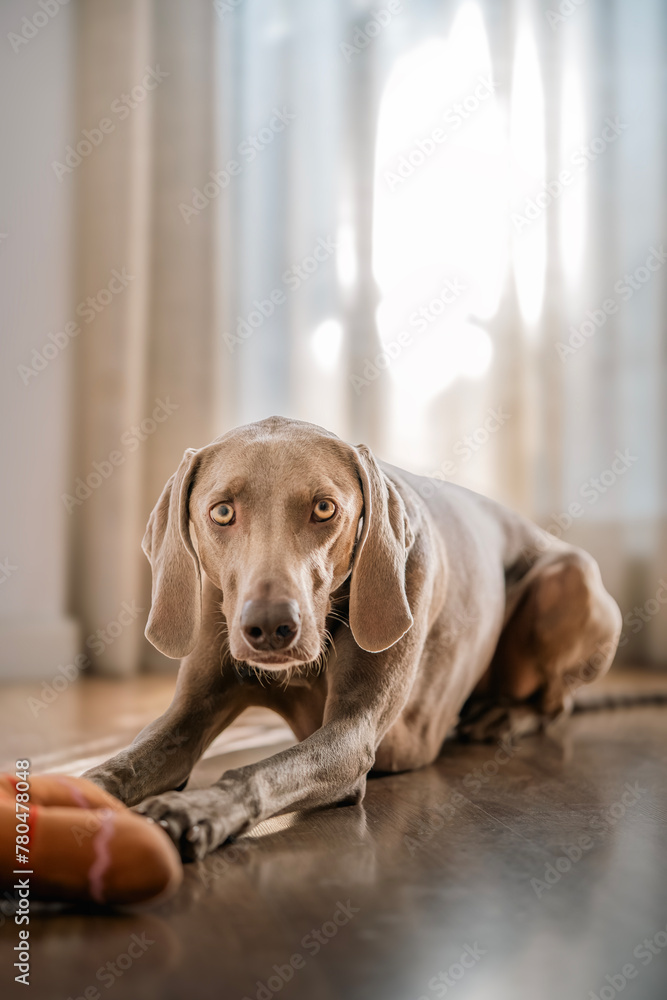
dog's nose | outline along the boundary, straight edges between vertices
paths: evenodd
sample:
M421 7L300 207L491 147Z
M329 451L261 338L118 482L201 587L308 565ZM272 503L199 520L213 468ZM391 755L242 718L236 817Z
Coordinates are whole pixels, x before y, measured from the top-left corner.
M242 609L240 625L245 639L250 646L257 650L277 650L289 648L297 639L300 631L300 610L295 600L275 601L263 599L247 600Z

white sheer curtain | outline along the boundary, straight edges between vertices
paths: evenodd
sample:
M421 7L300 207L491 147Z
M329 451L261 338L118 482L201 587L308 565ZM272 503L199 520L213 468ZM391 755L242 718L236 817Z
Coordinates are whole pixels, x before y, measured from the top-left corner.
M225 375L216 356L215 290L219 264L215 256L215 215L204 211L187 225L178 206L191 198L192 188L202 185L214 163L214 11L209 3L141 0L87 0L78 5L79 127L89 129L107 116L115 127L71 178L77 187L79 228L77 301L106 286L112 271L125 269L132 279L76 342L76 414L70 490L110 462L112 452L121 458L112 470L70 514L73 546L72 611L81 623L85 649L94 669L121 675L137 671L142 665L166 662L142 637L150 600L149 572L140 545L148 514L186 447L201 445L217 434L216 411ZM141 91L149 69L160 82L150 90Z
M592 0L562 15L557 5L519 0L405 3L392 16L364 3L260 3L246 0L218 24L234 63L222 61L222 90L237 95L227 151L267 122L274 105L285 105L295 118L238 178L228 231L234 249L234 294L226 301L224 329L251 310L254 299L281 285L280 275L309 252L320 236L338 235L337 260L329 259L228 359L237 371L238 413L246 420L279 410L327 424L342 434L365 439L389 460L465 483L521 508L553 531L594 551L627 617L625 652L635 658L663 660L667 642L667 609L659 602L667 563L665 523L665 421L664 274L658 261L665 224L665 9L655 0L633 6ZM385 176L416 148L426 153L411 174L392 186ZM434 317L433 299L458 280L467 290ZM431 154L428 141L439 124L448 138ZM413 312L426 306L426 323L409 325ZM478 84L491 74L492 94Z
M666 570L664 270L640 270L665 235L665 11L658 0L632 5L589 0L558 23L545 16L558 5L518 0L414 0L380 8L356 0L207 2L90 0L80 5L81 125L97 120L147 63L159 63L170 76L81 171L81 289L103 287L110 268L128 265L138 273L131 295L100 318L98 335L80 348L77 475L111 451L122 433L167 394L180 407L73 517L77 556L73 606L88 634L113 619L121 602L136 597L147 608L149 580L138 548L145 517L185 447L201 444L230 426L278 412L324 424L346 438L365 441L388 460L468 484L514 505L594 552L627 617L627 655L665 661L667 610L658 596ZM159 660L143 640L139 622L106 648L97 663L109 672L126 672ZM384 176L418 148L424 157L407 177L394 187ZM562 359L555 344L571 339L582 345ZM554 183L565 168L573 175L560 195ZM464 111L458 126L446 114L459 103ZM425 307L422 325L409 318Z

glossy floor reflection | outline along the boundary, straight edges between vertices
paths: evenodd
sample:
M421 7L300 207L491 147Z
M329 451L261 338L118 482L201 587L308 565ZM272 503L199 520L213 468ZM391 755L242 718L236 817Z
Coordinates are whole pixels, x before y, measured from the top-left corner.
M32 979L30 990L11 986L16 927L6 914L0 932L2 995L39 998L102 997L220 1000L250 998L414 1000L454 996L463 1000L608 1000L619 993L633 1000L662 1000L667 994L667 709L648 707L576 714L555 738L530 738L513 748L448 745L438 763L420 772L370 780L365 805L277 818L187 871L183 888L172 902L144 912L100 914L52 907L31 921ZM214 779L229 762L221 757L204 760L193 779L198 785Z

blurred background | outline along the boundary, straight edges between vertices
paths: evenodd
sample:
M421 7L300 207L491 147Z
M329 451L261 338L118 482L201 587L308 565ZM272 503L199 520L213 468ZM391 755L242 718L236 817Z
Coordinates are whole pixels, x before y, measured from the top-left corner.
M667 663L666 234L666 6L658 0L319 0L5 0L0 8L2 121L0 208L0 288L4 344L0 586L0 678L49 679L69 667L120 676L176 668L143 639L151 582L140 542L148 515L185 448L201 446L233 426L277 413L315 422L405 468L467 485L511 505L595 556L625 618L621 658L658 667Z

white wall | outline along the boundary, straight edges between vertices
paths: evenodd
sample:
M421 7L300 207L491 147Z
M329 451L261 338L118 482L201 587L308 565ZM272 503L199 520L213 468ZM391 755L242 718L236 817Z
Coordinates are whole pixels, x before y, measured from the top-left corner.
M0 564L0 638L0 678L53 677L59 665L71 662L78 649L78 629L66 615L68 517L61 499L68 482L69 398L72 358L71 344L25 385L16 368L33 363L32 348L42 348L51 332L61 331L74 314L73 285L73 185L58 181L50 164L75 137L74 67L75 61L75 4L62 5L37 31L22 20L36 16L40 24L47 16L34 0L4 0L0 7L0 136L0 308L3 363L0 370L2 429L0 437ZM23 30L35 35L15 51L8 36ZM46 3L52 11L58 3Z

